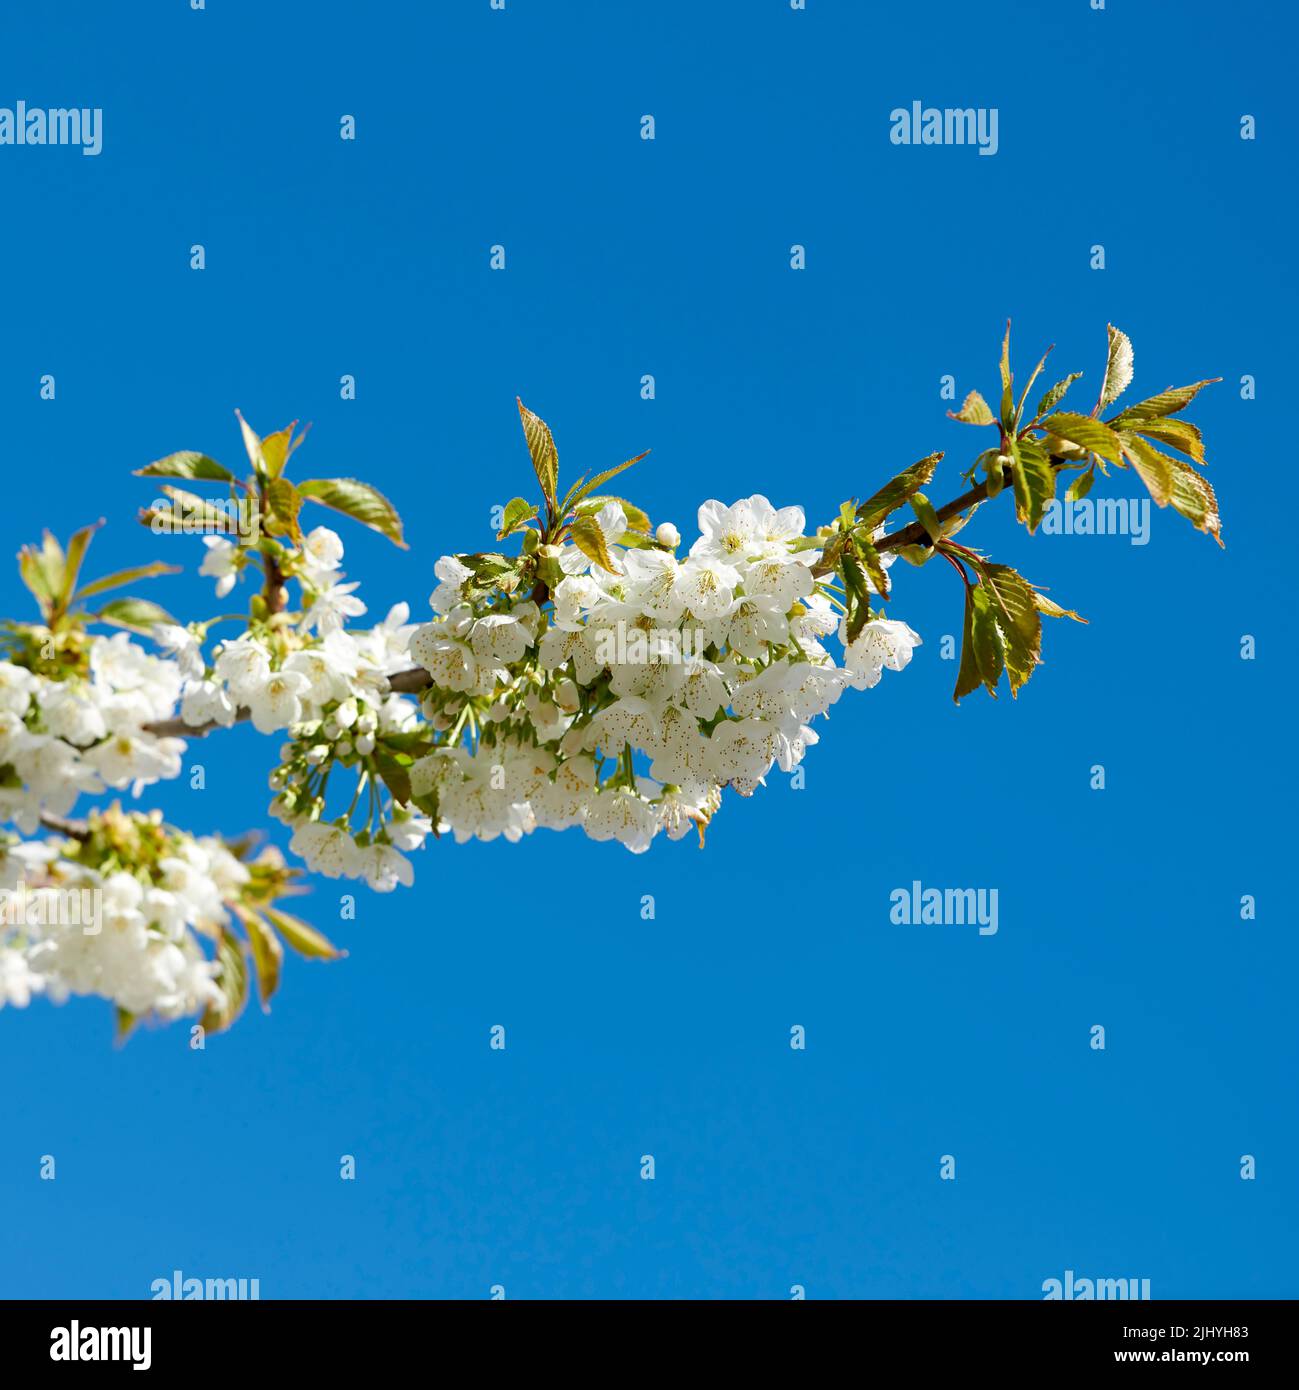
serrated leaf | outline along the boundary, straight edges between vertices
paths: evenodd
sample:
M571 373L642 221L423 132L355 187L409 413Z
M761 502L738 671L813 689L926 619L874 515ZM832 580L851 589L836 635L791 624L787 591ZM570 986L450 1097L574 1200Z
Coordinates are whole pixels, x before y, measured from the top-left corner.
M158 476L192 480L231 482L235 479L235 475L211 458L201 453L193 451L181 451L153 462L141 469L135 471L135 476Z
M514 497L505 507L502 520L502 526L497 535L497 540L503 540L538 514L536 506L521 497Z
M929 483L939 462L944 456L940 450L923 458L893 478L881 489L855 509L855 519L869 531L918 491Z
M207 1033L219 1033L227 1030L242 1012L247 1002L249 980L247 966L241 945L231 932L220 927L216 954L222 969L217 983L226 997L220 1008L210 1006L201 1018L201 1025Z
M1082 377L1082 372L1071 373L1054 384L1043 396L1039 402L1035 414L1035 419L1052 411L1058 405L1074 382Z
M319 959L338 959L346 954L331 943L324 935L302 920L277 908L265 907L263 913L289 946L304 957Z
M265 490L266 502L271 513L287 530L297 545L303 545L303 537L299 521L299 516L303 503L303 496L291 481L280 477L273 477L268 483Z
M1170 504L1198 529L1210 535L1221 545L1221 522L1214 490L1206 479L1184 461L1162 453L1137 434L1124 434L1124 447L1156 504L1162 507Z
M1111 325L1107 325L1108 344L1106 369L1097 406L1098 411L1112 404L1131 382L1133 375L1134 354L1131 343L1126 334Z
M260 437L244 418L240 410L236 409L235 413L240 425L241 433L250 464L259 475L263 475L267 472L266 463L263 455Z
M1087 620L1074 611L1062 607L1049 598L1040 590L1034 589L1033 596L1035 605L1039 611L1045 615L1057 618L1067 617L1079 623L1086 624Z
M1002 385L1001 422L1004 432L1011 433L1014 427L1013 378L1010 365L1010 341L1011 323L1008 319L1002 346L1000 362L1000 372Z
M102 577L84 586L73 595L73 601L80 601L128 584L141 580L180 573L182 567L169 565L159 560L143 566L131 568Z
M594 493L601 486L645 457L651 451L647 451L627 460L613 468L600 472L593 477L580 483L569 493L561 507L561 513L566 515Z
M537 478L550 511L555 514L558 510L557 501L558 463L557 451L550 429L541 418L525 407L520 398L516 398L525 438Z
M872 543L861 534L854 532L853 543L857 558L880 598L885 601L889 598L890 588L888 573L883 565L881 556Z
M113 626L150 637L156 624L176 625L176 619L159 605L143 599L125 597L108 602L94 614L95 619Z
M1032 535L1041 521L1047 504L1055 495L1056 473L1045 451L1028 439L1010 442L1011 455L1015 459L1012 475L1017 516Z
M1005 667L1005 652L1003 640L996 621L996 610L985 586L979 585L972 592L973 611L971 631L972 643L981 681L990 694L996 697L996 686Z
M1213 384L1221 378L1201 381L1185 387L1169 388L1163 392L1127 407L1107 423L1116 429L1131 425L1134 421L1156 419L1175 414L1186 407L1205 386Z
M967 395L959 411L946 411L949 418L968 424L982 426L996 424L996 418L983 397L977 390L971 390Z
M1020 395L1019 402L1014 415L1014 428L1018 430L1021 422L1027 398L1032 389L1034 384L1041 373L1050 354L1053 350L1054 345L1050 345L1043 354Z
M297 485L297 491L302 497L324 505L342 513L385 536L403 549L407 547L403 537L402 522L393 504L377 490L368 484L349 478L307 480Z
M1115 463L1120 463L1120 444L1117 436L1108 425L1091 417L1071 412L1055 412L1039 420L1040 427L1052 434Z
M1189 421L1171 418L1147 422L1134 422L1132 428L1149 439L1153 439L1176 448L1202 465L1206 460L1201 430Z
M610 555L606 543L604 534L592 515L578 515L571 523L571 534L575 545L591 560L610 573L615 574L622 573Z
M1033 587L1014 569L1004 565L986 563L980 568L995 608L995 617L1003 637L1005 664L1013 697L1027 681L1040 660L1041 638L1041 618L1035 602Z

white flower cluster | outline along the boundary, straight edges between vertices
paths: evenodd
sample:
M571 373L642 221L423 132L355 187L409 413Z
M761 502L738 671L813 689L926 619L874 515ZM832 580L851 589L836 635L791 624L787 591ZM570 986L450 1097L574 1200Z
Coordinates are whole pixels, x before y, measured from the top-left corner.
M0 661L0 820L11 820L27 835L36 831L42 812L65 816L80 794L132 787L134 795L151 783L179 775L184 741L148 733L142 726L171 716L180 691L181 676L176 663L150 655L123 633L90 639L85 669L53 679L11 661Z
M0 848L0 1003L24 1007L33 995L42 993L58 1004L72 995L104 997L132 1015L153 1014L168 1020L224 1006L219 964L206 956L195 933L209 934L229 921L226 905L249 880L249 871L217 840L173 833L161 857L149 868L127 868L110 859L99 868L62 857L63 841L17 842Z
M473 568L453 556L439 559L431 605L438 616L411 636L411 654L433 680L423 706L435 729L450 731L445 744L414 763L410 778L415 800L436 806L440 826L464 839L518 839L538 826L560 829L581 825L593 840L616 839L634 852L644 851L661 829L674 839L712 818L724 785L750 796L774 764L789 773L819 737L810 726L847 687L874 687L884 669L902 670L920 639L905 623L875 618L866 624L837 665L822 639L847 636L831 590L813 574L820 550L800 547L806 525L801 507L776 508L758 494L728 506L711 500L698 509L700 534L685 560L676 558L677 528L661 525L654 544L628 544L628 520L621 504L609 501L592 517L612 570L589 557L602 546L565 544L553 558L557 569L550 609L507 594L484 600Z

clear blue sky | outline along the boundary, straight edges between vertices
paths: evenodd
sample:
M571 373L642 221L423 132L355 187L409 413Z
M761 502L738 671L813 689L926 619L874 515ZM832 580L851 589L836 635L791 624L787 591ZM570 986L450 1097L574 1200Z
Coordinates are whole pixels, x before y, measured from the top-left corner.
M486 544L489 510L529 484L514 394L547 418L573 474L652 448L631 495L690 535L698 502L760 491L820 518L933 448L953 451L931 495L954 495L975 436L945 418L940 379L993 391L1001 324L1013 316L1021 370L1047 342L1093 400L1110 320L1134 338L1139 389L1222 375L1191 412L1207 430L1228 550L1160 512L1144 548L1119 537L1028 537L990 507L967 534L1092 620L1051 627L1046 665L1018 701L953 703L938 639L959 629L955 578L941 566L899 574L895 608L927 639L908 672L839 704L796 792L777 773L765 795L727 802L704 851L660 840L646 857L542 831L519 847L429 845L412 892L361 898L356 922L338 923L337 884L317 882L310 914L351 952L335 965L289 962L280 999L195 1055L181 1027L144 1032L115 1052L107 1004L0 1012L0 1295L145 1297L162 1274L258 1277L264 1297L423 1296L778 1297L1036 1297L1050 1276L1147 1277L1158 1296L1295 1295L1296 1143L1293 887L1294 584L1272 478L1290 470L1295 362L1293 11L1282 5L1065 0L907 5L775 0L414 4L82 3L12 9L0 55L0 102L103 107L104 152L0 147L5 306L0 348L4 546L107 516L93 559L102 570L148 553L188 567L152 594L180 614L214 611L196 553L132 528L149 488L128 470L180 447L237 459L236 405L262 430L309 418L311 471L372 479L405 514L411 551L349 531L348 569L376 615L403 597L422 615L436 556ZM262 825L271 748L246 728L192 748L208 789L156 788L148 801L200 832ZM910 882L1000 889L999 934L889 923L889 892ZM888 112L913 102L999 109L999 151L890 145ZM12 569L0 577L0 611L29 613Z

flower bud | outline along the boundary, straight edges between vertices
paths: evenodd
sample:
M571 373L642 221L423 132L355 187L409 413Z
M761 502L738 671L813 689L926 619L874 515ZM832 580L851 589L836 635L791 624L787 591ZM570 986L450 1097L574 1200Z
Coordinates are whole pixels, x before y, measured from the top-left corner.
M576 684L571 678L563 678L556 687L554 697L557 706L566 713L575 713L580 707L580 693Z
M331 750L328 744L318 744L309 749L306 756L307 763L312 766L318 766L330 756Z
M375 744L375 740L372 733L364 733L355 739L355 749L358 754L364 757L368 757L374 750Z
M673 549L680 545L681 536L676 526L669 522L663 522L656 528L655 539L661 545Z

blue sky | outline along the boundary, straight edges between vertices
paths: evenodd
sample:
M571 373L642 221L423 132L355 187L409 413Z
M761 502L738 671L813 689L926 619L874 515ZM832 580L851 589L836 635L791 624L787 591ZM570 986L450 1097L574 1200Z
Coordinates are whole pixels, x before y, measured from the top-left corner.
M5 553L52 525L62 532L104 515L92 568L158 556L188 569L151 593L182 615L215 611L195 552L132 525L150 490L128 470L181 447L237 459L236 406L262 430L312 419L304 466L373 480L404 513L411 551L349 530L347 567L376 615L401 598L422 615L437 555L487 543L489 510L529 484L514 395L548 419L572 476L653 448L627 487L640 505L692 535L697 504L759 491L821 519L934 448L952 451L929 493L944 501L980 443L944 415L941 378L993 392L1001 327L1011 316L1021 372L1049 341L1091 405L1111 321L1136 343L1137 391L1222 375L1190 413L1207 431L1227 550L1160 512L1143 547L1123 537L1026 537L1001 504L965 533L1091 619L1050 629L1045 666L1018 699L952 701L940 637L959 630L959 591L943 565L899 574L894 606L926 639L909 671L837 706L796 792L779 775L751 802L729 799L703 851L659 840L647 856L541 831L519 846L430 844L409 893L360 897L356 922L338 922L337 884L319 882L307 913L351 952L334 965L291 961L276 1005L193 1054L180 1027L143 1032L115 1051L105 1003L0 1012L0 1295L141 1297L165 1274L253 1277L273 1297L679 1297L1031 1297L1062 1274L1150 1278L1154 1297L1293 1296L1296 1144L1292 828L1294 632L1281 518L1295 364L1293 14L1281 5L1067 1L889 6L834 0L655 0L646 4L465 0L425 6L142 2L15 10L0 55L0 104L102 106L104 151L0 147L6 309L0 343ZM199 832L263 826L271 748L246 727L190 748L208 787L155 787L146 801ZM890 923L889 891L913 882L999 888L999 933ZM911 103L999 110L999 152L890 144L889 111ZM30 616L13 570L0 576L3 612Z

